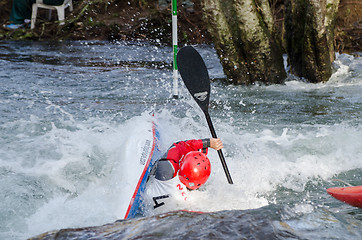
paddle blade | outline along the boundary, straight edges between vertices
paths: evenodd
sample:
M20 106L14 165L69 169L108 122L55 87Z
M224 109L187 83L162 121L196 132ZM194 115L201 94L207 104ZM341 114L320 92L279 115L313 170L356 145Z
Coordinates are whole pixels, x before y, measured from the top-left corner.
M178 69L183 80L187 88L197 103L204 112L208 112L209 101L210 95L210 82L208 72L205 64L202 58L198 52L191 46L185 46L178 51L177 56L177 63Z

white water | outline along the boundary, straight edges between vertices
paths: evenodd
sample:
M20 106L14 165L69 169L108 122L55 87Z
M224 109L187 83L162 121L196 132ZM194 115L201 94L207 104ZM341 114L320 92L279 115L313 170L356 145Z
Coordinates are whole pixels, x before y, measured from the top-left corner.
M133 129L150 119L150 111L154 111L164 150L174 141L196 138L204 138L210 135L201 111L190 98L184 88L180 86L183 97L179 100L167 100L170 93L168 70L153 70L138 68L127 71L109 68L103 73L101 68L84 68L86 78L69 66L76 75L68 74L63 78L83 78L83 85L72 83L72 98L62 92L68 92L69 85L60 79L47 90L41 85L35 88L38 94L35 98L19 83L6 84L9 75L0 72L1 85L11 97L1 97L0 103L9 104L16 109L3 107L0 125L1 138L0 147L1 204L0 239L21 239L56 229L99 225L113 222L122 217L118 213L123 200L122 191L127 183L120 175L120 167L127 160L120 157L125 148L122 144L129 138L135 138ZM216 152L210 149L209 156L212 162L212 175L201 191L190 192L190 201L181 205L180 209L184 208L209 212L223 210L259 208L270 204L291 205L293 214L312 213L315 208L336 204L323 190L335 183L331 180L336 177L361 185L362 153L362 126L361 122L362 96L362 59L346 55L339 55L335 65L336 70L328 84L310 84L293 80L282 86L228 86L213 82L210 113L219 137L224 141L224 154L235 185L228 184ZM12 68L26 69L27 62L14 63L1 60L0 65L8 65ZM113 85L111 89L106 88L107 84L94 86L92 81L102 81L106 77ZM211 68L211 77L222 75L219 68ZM94 89L103 94L100 100L94 101ZM292 192L287 202L282 188ZM212 56L213 50L206 48L200 52ZM30 75L35 83L39 84L33 71ZM206 58L207 65L218 60ZM136 97L140 92L144 92L143 98ZM12 79L21 77L14 72ZM80 90L83 97L76 97ZM142 82L142 90L138 88ZM125 95L124 100L119 94Z

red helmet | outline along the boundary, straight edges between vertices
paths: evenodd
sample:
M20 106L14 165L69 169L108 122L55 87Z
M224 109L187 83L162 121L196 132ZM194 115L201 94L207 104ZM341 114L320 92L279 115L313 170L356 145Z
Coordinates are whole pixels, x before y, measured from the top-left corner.
M185 157L180 161L179 178L182 183L189 189L193 190L198 188L206 182L210 175L211 171L211 165L209 160L206 155L200 152L196 151L192 151L187 153Z

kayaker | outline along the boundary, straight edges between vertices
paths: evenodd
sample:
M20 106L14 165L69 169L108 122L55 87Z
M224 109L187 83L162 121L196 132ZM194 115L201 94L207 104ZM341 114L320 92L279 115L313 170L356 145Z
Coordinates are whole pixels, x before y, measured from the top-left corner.
M206 182L207 179L210 174L210 162L207 156L209 146L210 147L216 150L223 148L223 144L221 140L217 138L212 138L208 139L205 139L182 141L174 143L157 163L155 171L155 178L162 181L170 180L176 176L180 169L181 175L180 181L189 188L193 190L196 189ZM193 172L198 170L198 174L194 176ZM207 177L204 182L197 178L204 179L207 175ZM194 186L191 186L192 182L195 182Z
M146 188L146 194L144 197L149 203L153 204L154 209L164 205L171 197L180 199L187 200L187 190L194 190L200 188L209 178L211 171L211 165L207 155L209 147L218 150L223 149L223 142L218 138L209 138L211 139L188 140L174 143L163 156L162 158L158 160L151 172L151 176Z

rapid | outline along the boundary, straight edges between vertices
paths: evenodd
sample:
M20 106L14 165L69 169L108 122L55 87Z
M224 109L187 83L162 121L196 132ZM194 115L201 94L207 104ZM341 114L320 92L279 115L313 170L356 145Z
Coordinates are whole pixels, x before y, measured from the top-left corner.
M119 42L113 43L98 41L40 42L9 42L0 42L0 239L26 239L48 231L102 225L115 222L121 218L118 212L127 180L118 174L122 164L132 159L122 159L126 139L138 137L133 135L136 129L154 118L161 136L161 148L165 150L175 141L209 137L210 133L202 111L192 99L180 79L178 87L180 98L172 99L172 47L141 42ZM197 45L197 49L205 61L211 80L210 114L217 133L224 143L224 155L234 183L229 186L216 151L210 150L209 155L212 165L212 173L207 183L201 190L190 193L192 200L158 218L150 210L142 219L127 221L123 227L129 231L137 226L137 231L124 233L123 238L140 237L147 232L164 239L185 238L214 238L237 239L247 238L268 239L362 239L362 210L337 201L325 192L327 187L344 186L344 182L354 185L362 185L362 59L359 53L354 55L338 54L333 66L333 75L327 83L311 84L290 74L284 85L270 85L235 86L228 83L213 47L208 45ZM196 229L190 223L204 223L204 227ZM182 209L205 212L174 212ZM160 224L175 229L159 228Z

